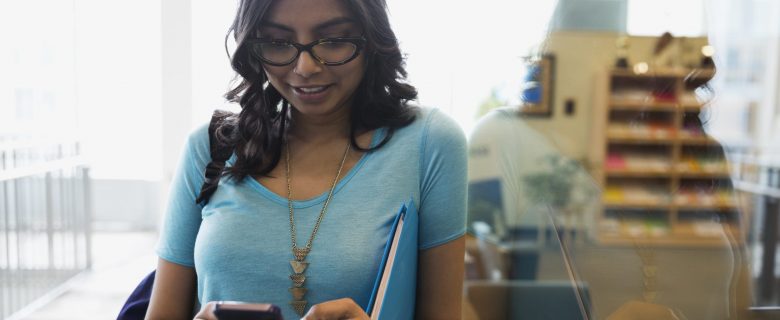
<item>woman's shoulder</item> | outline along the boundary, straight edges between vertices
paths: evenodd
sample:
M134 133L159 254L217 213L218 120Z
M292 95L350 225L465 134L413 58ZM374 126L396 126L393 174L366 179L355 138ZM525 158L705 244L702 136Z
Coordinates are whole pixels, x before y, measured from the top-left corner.
M402 135L412 135L425 140L445 138L450 138L465 137L463 131L456 121L444 112L437 108L427 107L417 107L416 115L414 121L409 125L401 129L398 133Z
M209 140L209 131L208 133L209 125L208 121L195 126L192 130L188 133L187 144L192 147L196 147L197 149L201 149L205 148L208 152Z
M210 161L211 155L210 157L209 127L209 123L205 122L196 126L196 127L189 132L183 149L184 157L188 158L195 162L199 166L204 166Z
M431 143L453 143L457 145L466 145L466 140L465 135L460 125L451 117L439 109L430 108L421 112L423 118L425 123L424 135L424 139Z
M457 150L465 150L466 142L465 134L458 123L443 111L435 108L427 107L419 107L414 121L407 126L399 129L394 132L391 140L395 140L395 146L408 150L415 145L424 159L432 153L443 152L447 153L456 152L460 152Z

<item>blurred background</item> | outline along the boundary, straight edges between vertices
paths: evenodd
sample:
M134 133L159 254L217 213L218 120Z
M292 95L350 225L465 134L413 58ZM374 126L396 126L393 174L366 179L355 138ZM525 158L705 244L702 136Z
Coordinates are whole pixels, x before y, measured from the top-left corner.
M387 0L393 26L407 56L408 80L418 88L420 105L441 109L455 119L470 138L469 227L464 312L465 319L634 319L637 314L653 315L653 319L780 319L780 268L777 250L780 207L780 96L780 0L684 0L432 1ZM112 319L139 280L156 266L153 250L169 183L188 132L208 121L214 109L238 110L222 98L233 80L224 41L237 1L4 0L0 2L0 319Z

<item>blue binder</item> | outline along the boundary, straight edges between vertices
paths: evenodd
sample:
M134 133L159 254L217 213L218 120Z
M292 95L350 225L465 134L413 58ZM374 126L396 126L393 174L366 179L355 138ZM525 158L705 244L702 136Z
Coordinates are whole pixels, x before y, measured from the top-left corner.
M373 290L366 311L373 319L387 320L402 319L414 319L416 292L417 259L418 255L418 214L414 201L410 200L407 204L402 205L393 223L388 239ZM386 281L384 293L378 314L371 314L375 304L380 303L377 299L382 295L380 290L386 265L391 259L393 263ZM400 231L396 246L394 258L390 259L394 237ZM399 224L403 225L399 231Z

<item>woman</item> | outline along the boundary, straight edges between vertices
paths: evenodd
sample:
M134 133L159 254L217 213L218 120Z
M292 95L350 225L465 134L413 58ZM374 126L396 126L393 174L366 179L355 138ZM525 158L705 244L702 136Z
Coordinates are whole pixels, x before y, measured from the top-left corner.
M393 218L410 196L418 206L420 220L416 317L422 319L459 319L463 272L465 220L466 144L462 132L450 119L437 112L409 107L406 102L416 98L416 89L402 82L406 75L398 45L388 21L384 0L242 0L232 30L238 45L231 62L243 81L226 96L242 105L241 113L223 125L238 130L218 130L219 139L235 146L234 157L227 163L224 177L205 205L196 203L209 157L209 140L205 126L191 134L173 186L158 249L159 263L147 319L188 319L198 309L196 318L213 319L213 301L228 300L279 304L286 319L368 319L365 311Z

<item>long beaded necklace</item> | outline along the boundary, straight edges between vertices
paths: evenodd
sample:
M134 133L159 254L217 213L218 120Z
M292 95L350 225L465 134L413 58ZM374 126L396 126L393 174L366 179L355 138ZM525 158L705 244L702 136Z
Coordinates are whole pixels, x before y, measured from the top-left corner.
M336 175L329 191L328 195L317 219L316 223L305 247L301 248L297 247L296 230L292 201L292 189L290 181L290 162L289 143L285 142L285 154L286 172L287 194L292 251L294 258L290 263L293 272L290 276L293 286L288 289L292 295L293 299L290 304L299 316L303 316L307 306L307 302L304 297L308 290L304 285L306 279L305 272L310 263L305 260L311 250L313 241L333 195L334 190L342 171L345 162L352 145L348 142Z

